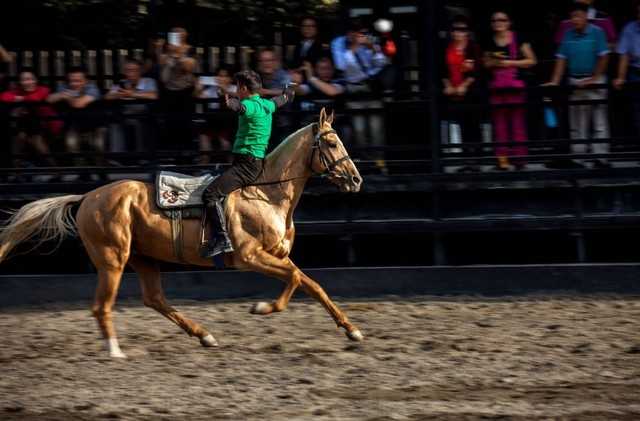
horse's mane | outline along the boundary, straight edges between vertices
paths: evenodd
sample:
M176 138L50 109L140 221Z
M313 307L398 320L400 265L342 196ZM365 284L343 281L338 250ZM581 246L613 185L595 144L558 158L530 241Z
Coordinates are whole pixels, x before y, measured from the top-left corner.
M288 136L271 152L270 152L265 159L265 165L269 159L273 159L281 154L283 149L285 149L289 146L288 144L298 139L302 133L315 123L312 123L299 129Z

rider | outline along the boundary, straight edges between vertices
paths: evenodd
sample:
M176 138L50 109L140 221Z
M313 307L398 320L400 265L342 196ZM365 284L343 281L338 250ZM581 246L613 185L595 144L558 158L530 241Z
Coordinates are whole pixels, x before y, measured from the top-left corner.
M261 77L252 70L240 71L234 76L237 87L236 97L225 96L226 107L239 114L238 128L233 148L233 165L210 184L203 193L203 199L208 219L211 224L211 238L207 245L202 251L202 256L206 258L233 251L233 248L228 236L222 201L226 195L239 188L249 185L254 182L262 172L264 159L270 138L272 125L272 116L276 109L293 100L294 92L293 87L286 87L281 95L270 99L262 99L258 93L262 87Z

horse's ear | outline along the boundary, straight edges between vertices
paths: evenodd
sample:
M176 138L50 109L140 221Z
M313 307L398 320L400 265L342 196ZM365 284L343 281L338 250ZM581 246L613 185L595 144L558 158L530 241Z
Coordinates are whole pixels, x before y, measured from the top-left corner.
M330 115L327 117L327 121L330 125L331 124L334 122L335 112L336 111L332 110Z
M325 121L327 121L327 116L325 108L323 107L321 110L319 118L319 125L320 127L324 126Z

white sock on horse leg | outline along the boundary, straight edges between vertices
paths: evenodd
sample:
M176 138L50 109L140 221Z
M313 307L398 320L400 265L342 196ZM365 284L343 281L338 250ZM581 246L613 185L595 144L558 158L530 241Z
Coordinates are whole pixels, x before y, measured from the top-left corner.
M126 358L126 355L121 351L117 338L113 337L115 338L110 338L106 340L107 349L109 353L110 357L117 358Z

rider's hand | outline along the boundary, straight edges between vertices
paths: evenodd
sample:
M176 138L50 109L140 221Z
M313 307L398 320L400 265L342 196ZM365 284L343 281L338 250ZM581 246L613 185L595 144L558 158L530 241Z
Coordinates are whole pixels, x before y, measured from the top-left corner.
M289 84L291 85L287 85L283 93L285 96L287 100L287 102L292 102L295 96L295 84Z

